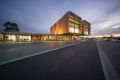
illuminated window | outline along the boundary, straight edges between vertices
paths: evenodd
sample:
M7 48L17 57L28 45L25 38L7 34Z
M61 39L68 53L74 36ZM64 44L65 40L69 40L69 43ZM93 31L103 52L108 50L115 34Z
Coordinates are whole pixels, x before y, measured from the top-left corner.
M74 33L74 28L71 28L70 26L69 31L69 32Z
M75 24L75 27L79 27L79 25L77 24Z
M74 23L73 22L69 22L70 27L71 26L74 26Z
M69 21L74 22L74 19L70 18L69 17Z
M16 41L16 36L14 35L6 35L6 38L9 40Z
M79 21L75 21L76 24L79 24Z
M24 35L20 35L19 38L21 41L31 41L31 36Z
M88 35L88 26L86 25L84 25L84 34Z
M88 29L85 29L84 32L85 35L88 35Z
M79 29L75 29L75 33L79 33Z

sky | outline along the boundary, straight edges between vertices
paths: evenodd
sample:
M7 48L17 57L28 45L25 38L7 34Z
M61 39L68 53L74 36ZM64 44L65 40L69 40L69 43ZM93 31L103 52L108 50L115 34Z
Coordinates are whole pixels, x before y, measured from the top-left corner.
M71 11L78 15L79 16L84 20L84 19L90 22L91 24L91 33L94 34L100 34L107 33L110 31L114 32L116 28L117 29L119 33L120 29L120 0L0 0L0 31L3 31L4 27L3 24L8 21L12 22L17 23L19 27L21 32L40 33L49 33L50 29L50 27L64 15L67 11Z

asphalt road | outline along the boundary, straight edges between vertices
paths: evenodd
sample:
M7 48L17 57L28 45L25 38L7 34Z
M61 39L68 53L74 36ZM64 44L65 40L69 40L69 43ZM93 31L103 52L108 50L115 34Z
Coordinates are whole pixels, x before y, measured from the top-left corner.
M36 42L32 43L0 43L0 65L6 63L10 61L12 61L16 59L31 55L32 55L43 52L49 50L56 48L62 47L72 43L75 43L73 42Z
M106 41L100 41L102 42L98 42L98 43L103 50L105 55L106 55L110 63L113 67L115 72L119 77L119 80L120 80L120 42ZM109 69L109 71L110 71L110 70ZM112 73L113 73L113 72L112 71Z
M52 51L42 54L31 57L17 61L0 66L0 80L105 80L105 79L102 66L97 47L96 42L91 41L89 42L90 41L83 43L78 43L78 44L67 47L57 50Z

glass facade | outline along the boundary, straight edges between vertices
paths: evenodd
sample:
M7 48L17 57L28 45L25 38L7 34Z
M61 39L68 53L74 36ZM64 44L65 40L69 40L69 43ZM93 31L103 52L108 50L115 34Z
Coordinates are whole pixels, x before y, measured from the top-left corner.
M69 22L68 20L69 24L69 32L72 33L80 33L80 19L77 18L73 16L69 15Z
M88 21L84 20L82 20L82 34L85 35L90 35L90 25L91 25Z
M74 27L70 26L72 27L69 27L69 31L70 33L74 33Z
M89 30L87 25L85 25L84 28L84 34L87 35L89 34Z
M84 30L84 34L86 35L89 35L89 27L90 27L89 23L88 23L84 21L84 28L83 26Z

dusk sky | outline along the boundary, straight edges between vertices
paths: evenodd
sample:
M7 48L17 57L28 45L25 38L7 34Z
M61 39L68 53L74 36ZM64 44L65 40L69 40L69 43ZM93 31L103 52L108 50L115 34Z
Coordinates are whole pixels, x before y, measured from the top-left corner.
M17 23L21 31L21 32L25 32L42 33L49 33L50 29L51 26L64 15L67 11L71 11L78 15L91 23L92 33L92 34L103 33L101 32L106 32L106 30L110 30L115 28L119 28L120 30L120 0L0 0L0 30L1 32L4 28L3 23L5 23L7 21L13 22Z

